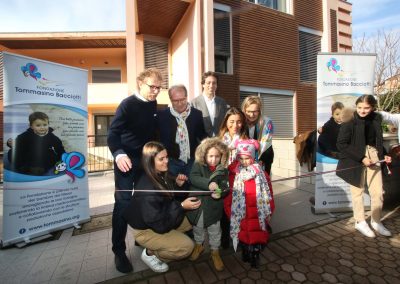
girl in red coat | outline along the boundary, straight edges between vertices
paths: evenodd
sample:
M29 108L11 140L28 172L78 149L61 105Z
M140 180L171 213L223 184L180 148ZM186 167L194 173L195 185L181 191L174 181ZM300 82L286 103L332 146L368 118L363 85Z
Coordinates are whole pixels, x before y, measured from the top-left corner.
M259 260L259 253L266 244L269 237L269 233L267 229L268 222L274 210L274 203L271 183L268 175L255 160L255 153L259 146L257 140L249 139L247 140L239 140L236 144L237 154L236 158L238 162L235 171L236 173L231 191L225 202L225 210L228 217L230 217L230 233L235 251L236 251L239 242L242 248L242 257L244 262L250 262L252 267L257 267Z

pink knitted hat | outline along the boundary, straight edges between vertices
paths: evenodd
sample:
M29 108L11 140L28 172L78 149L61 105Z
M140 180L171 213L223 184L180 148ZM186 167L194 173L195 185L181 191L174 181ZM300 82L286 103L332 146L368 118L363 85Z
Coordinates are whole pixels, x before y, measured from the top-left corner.
M250 157L254 160L256 155L256 150L260 149L259 148L259 144L257 140L251 139L248 139L244 140L238 140L235 144L237 152L236 151L236 155L237 159L240 155L244 155Z

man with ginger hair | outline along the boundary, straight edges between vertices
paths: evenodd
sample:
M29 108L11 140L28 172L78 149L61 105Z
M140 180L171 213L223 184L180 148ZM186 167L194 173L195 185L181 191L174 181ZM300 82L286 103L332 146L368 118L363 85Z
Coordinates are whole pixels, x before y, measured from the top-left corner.
M124 210L129 204L132 196L134 183L143 172L141 164L142 149L145 144L155 138L157 107L157 103L156 99L161 90L162 78L161 72L157 69L153 68L149 68L140 73L137 79L137 83L138 91L134 94L123 100L118 107L116 113L109 130L107 142L110 150L114 158L115 200L112 219L112 250L115 256L116 269L123 273L128 273L132 271L133 267L125 253L126 248L125 239L127 231L127 222L121 217Z

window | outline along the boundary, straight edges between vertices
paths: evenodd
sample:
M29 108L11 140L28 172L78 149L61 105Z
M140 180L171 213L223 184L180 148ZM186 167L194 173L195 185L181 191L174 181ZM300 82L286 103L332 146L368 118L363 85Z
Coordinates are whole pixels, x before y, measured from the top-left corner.
M95 121L95 146L107 146L107 138L108 130L111 124L111 122L114 117L114 115L95 115L94 119Z
M265 6L282 12L289 13L290 9L291 0L248 0L248 2L249 2Z
M275 0L253 0L256 1L258 5L259 4L264 6L269 7L273 9L277 9L277 2L279 1Z
M263 105L263 109L262 110L263 114L271 118L273 122L274 128L274 137L281 138L292 138L294 135L293 110L293 94L291 91L273 90L265 90L261 89L257 90L257 88L240 86L240 102L242 102L246 97L251 95L260 97Z
M121 83L121 70L119 69L93 69L92 72L92 83Z
M169 80L168 75L168 42L160 42L145 40L144 43L144 62L145 68L156 68L160 70L163 78L162 87L168 90L168 84Z
M317 56L321 49L321 36L312 33L301 31L299 31L299 36L300 68L300 81L305 82L316 82L317 76Z
M226 73L232 73L231 39L231 17L230 8L231 7L219 4L214 4L214 48L215 72Z

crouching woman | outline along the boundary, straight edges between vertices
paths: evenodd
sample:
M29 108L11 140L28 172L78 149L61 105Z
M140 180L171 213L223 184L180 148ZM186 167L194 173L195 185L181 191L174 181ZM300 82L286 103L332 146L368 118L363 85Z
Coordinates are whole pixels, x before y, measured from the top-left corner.
M186 198L182 203L177 197L177 193L171 192L180 188L188 178L181 174L174 179L168 175L168 155L164 146L157 142L148 142L143 149L142 163L145 172L135 185L135 189L146 191L135 192L132 198L129 206L124 213L124 217L129 225L133 228L135 241L145 248L142 253L141 258L145 264L149 266L154 272L166 272L169 268L166 262L186 258L192 253L194 246L193 241L183 233L191 229L190 224L185 216L185 210L190 210L197 209L202 202L193 197Z

